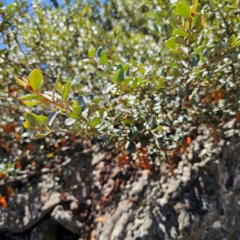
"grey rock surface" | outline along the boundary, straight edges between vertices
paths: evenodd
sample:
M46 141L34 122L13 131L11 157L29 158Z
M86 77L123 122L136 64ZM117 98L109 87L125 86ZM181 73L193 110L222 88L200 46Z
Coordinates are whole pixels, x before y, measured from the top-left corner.
M232 129L239 128L239 123L233 120L217 129L220 141L216 142L214 138L206 126L200 126L197 130L199 135L192 143L189 149L194 149L192 154L193 158L188 160L187 153L183 154L187 157L182 157L175 168L176 180L170 175L167 164L162 163L158 177L154 176L146 175L137 179L121 193L121 198L116 197L114 201L106 208L106 220L96 224L95 239L126 240L170 240L181 239L192 240L201 239L208 240L217 239L215 240L226 239L231 240L240 239L240 141L239 130L230 133L224 129ZM133 202L133 196L137 203Z
M195 129L197 135L185 153L181 156L176 156L174 169L175 179L171 173L167 162L157 163L154 171L125 168L120 170L113 161L113 156L99 153L85 162L89 164L77 169L79 183L64 200L60 194L40 187L35 189L29 194L17 196L9 202L9 210L0 209L0 231L23 232L34 226L46 215L50 216L51 223L60 224L72 232L80 236L85 236L86 228L86 216L91 219L90 223L93 229L91 239L106 240L194 240L198 239L207 240L231 240L240 239L240 139L239 122L231 120L217 127L216 131L218 136L213 136L208 126L202 125ZM32 237L38 229L45 229L42 223L33 229Z
M33 226L38 222L45 216L51 212L55 206L61 203L61 197L60 193L47 191L46 189L41 188L33 190L30 194L23 195L19 195L12 199L7 210L0 210L0 231L10 231L15 233L22 232L27 230Z

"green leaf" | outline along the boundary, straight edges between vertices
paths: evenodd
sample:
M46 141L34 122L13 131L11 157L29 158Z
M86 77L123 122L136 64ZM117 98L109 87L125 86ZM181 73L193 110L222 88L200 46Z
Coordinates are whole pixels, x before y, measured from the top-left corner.
M233 34L228 40L228 42L229 46L233 47L235 44L237 40L237 38L235 34Z
M40 139L45 137L51 133L50 131L46 132L43 132L35 134L34 137L36 139Z
M26 83L15 76L14 77L15 79L18 84L23 87L26 88L27 84Z
M76 114L71 112L72 113L68 114L68 117L71 118L75 119L79 119L79 115Z
M109 75L109 73L104 71L97 71L96 74L98 77L103 78L110 76Z
M40 95L36 94L30 94L20 97L18 97L18 100L28 100L35 99Z
M155 129L153 130L159 131L157 130L162 130L162 126L161 125L159 126Z
M79 114L80 114L82 110L82 106L74 106L73 109L74 113Z
M41 123L43 123L47 121L48 119L48 117L43 115L39 115L37 116Z
M106 94L110 92L115 86L116 88L116 85L114 84L110 84L112 85L107 86L105 90L105 92Z
M240 40L237 40L236 42L236 46L240 46Z
M114 75L113 78L113 82L121 82L123 80L124 76L124 70L122 69L118 69Z
M31 127L35 127L37 122L36 121L36 120L33 114L28 112L26 113L25 114L25 118L28 122Z
M193 19L192 21L193 27L194 25L193 29L197 29L201 22L202 22L202 18L200 14L196 14Z
M135 78L132 82L130 86L130 87L134 89L135 88L136 88L141 85L142 81L143 80L139 77L137 78Z
M57 116L60 112L62 110L57 110L59 111L54 111L49 114L48 119L48 126L52 126L53 122Z
M97 48L93 47L89 49L88 52L88 57L90 58L94 58L94 57L96 53L96 49Z
M94 98L92 101L92 103L98 104L101 100L101 98Z
M157 90L164 86L165 80L164 78L160 78L158 81Z
M40 88L43 82L43 79L41 71L39 69L35 69L30 73L29 78L29 82L30 86L34 89L32 90L36 90L34 91L38 90Z
M74 100L72 104L72 108L79 106L78 105L78 101L76 100Z
M41 103L41 101L22 101L23 104L27 106L32 107L37 105Z
M58 83L60 78L60 74L58 74L54 87L52 95L53 98L55 93L56 92L57 86Z
M62 98L66 100L70 92L71 88L71 83L69 80L64 87L63 89Z
M176 12L184 18L189 18L191 16L191 12L190 8L186 3L182 2L178 2L176 6Z
M69 126L74 124L76 121L76 119L71 118L67 118L64 123L65 123L65 125Z
M187 45L186 42L183 37L176 37L175 43L176 42L178 44L185 45L186 46Z
M62 93L63 87L61 83L59 81L56 85L56 89L61 95Z
M96 52L96 58L100 58L101 57L101 53L103 50L103 48L101 47L99 47Z
M81 106L82 106L82 112L84 110L88 102L89 103L90 102L86 97L81 95L82 96L79 96L77 100L78 100L78 105Z
M172 35L175 36L187 37L187 33L183 30L181 29L177 29L177 28L173 30Z
M202 51L205 47L205 45L202 45L200 46L195 49L194 48L194 52L198 53Z
M91 126L94 127L95 127L101 123L101 119L99 117L95 117L91 122Z
M88 116L90 116L94 113L99 110L99 109L98 105L94 104L91 104L89 107L89 111Z
M105 63L106 65L108 58L107 60L107 55L106 51L103 50L101 53L100 58L100 63L104 65Z
M172 37L166 41L166 45L168 49L175 49L176 47L176 37Z
M191 6L191 12L195 14L197 9L198 4L198 0L195 0L194 4Z

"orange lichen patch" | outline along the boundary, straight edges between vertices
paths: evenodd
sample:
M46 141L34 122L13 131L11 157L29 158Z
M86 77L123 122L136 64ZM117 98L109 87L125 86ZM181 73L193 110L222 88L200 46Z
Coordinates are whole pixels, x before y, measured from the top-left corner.
M135 161L134 164L136 168L140 168L141 166L139 161Z
M168 148L167 144L166 146L165 144L162 148L162 151L166 153Z
M149 157L147 151L147 149L145 148L141 148L143 149L138 149L137 152L137 157L140 163L140 166L144 169L148 169L149 171L150 167L149 162Z
M170 171L171 173L174 178L175 180L176 178L176 174L174 172L174 165L172 161L170 159L169 164Z
M61 193L61 198L65 203L67 201L67 197L65 193L66 192L62 190Z
M7 208L6 197L0 197L0 206L4 206L2 207Z
M240 113L236 113L235 118L236 116L237 122L239 122L240 124Z
M217 102L222 99L223 99L224 95L224 92L221 90L218 90L214 91L212 95L215 101Z
M4 180L6 179L6 174L4 173L0 173L0 178Z
M210 103L212 101L212 97L211 94L207 93L205 96L205 101L206 103Z
M94 219L94 222L97 223L103 222L106 221L106 217L103 215L100 216Z
M173 159L175 155L175 150L171 150L173 151L170 151L168 155L170 159Z
M219 141L218 134L215 126L213 124L210 129L210 131L211 135L217 144Z
M30 144L28 144L26 148L28 149L26 150L30 150L28 151L33 152L34 148L34 146Z
M122 168L123 166L123 160L121 156L117 156L119 157L115 157L117 158L115 159L117 163L119 168Z
M101 199L102 204L105 208L106 207L108 203L108 199L104 196L102 196Z
M179 145L174 149L174 153L178 153L180 150L180 146Z
M34 161L31 162L32 167L36 168L36 162Z
M26 148L25 146L22 152L24 154L27 150L31 152L35 151L34 150L34 146L31 144L27 144Z
M4 143L0 143L0 147L6 151L7 152L9 152L9 147Z
M122 168L124 164L129 165L130 163L130 158L127 151L123 151L116 157L116 161L119 167Z
M64 137L60 139L62 140L60 141L62 146L65 146L66 144L66 138Z
M132 197L128 200L131 200L129 201L135 205L138 204L138 200L134 197Z
M128 165L130 162L130 157L127 155L126 155L122 158L124 158L124 163Z
M74 134L73 133L70 137L71 142L75 143L76 141L76 135Z
M188 137L183 141L183 145L180 151L183 153L186 152L187 149L192 141L193 140L189 137Z
M20 138L20 135L16 133L15 134L15 138L18 139Z
M8 124L7 124L3 126L2 127L6 133L8 133L15 132L16 124L14 123L10 123Z
M16 161L15 166L16 169L21 169L22 167L20 161Z
M57 143L55 143L54 146L56 149L57 150L61 149L60 148L59 144Z
M7 189L7 195L8 197L12 197L13 195L13 191L12 187L8 186Z

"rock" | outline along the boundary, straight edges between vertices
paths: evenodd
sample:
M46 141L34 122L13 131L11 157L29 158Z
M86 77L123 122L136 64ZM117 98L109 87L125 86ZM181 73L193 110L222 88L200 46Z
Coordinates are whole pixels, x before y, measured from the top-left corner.
M34 228L31 232L30 240L57 240L56 232L57 230L57 222L50 218L47 219L43 221L35 227Z
M83 224L76 220L73 215L71 211L69 210L64 209L63 206L59 205L55 207L51 214L52 219L53 219L58 223L73 233L80 235L82 234L83 230Z
M28 196L28 194L22 195L23 196L18 195L10 202L8 208L12 210L8 212L8 209L2 211L0 215L0 231L10 231L16 233L23 232L27 230L33 226L38 222L45 216L50 213L55 206L61 203L61 197L60 193L54 192L51 193L46 191L46 189L37 189L32 191Z

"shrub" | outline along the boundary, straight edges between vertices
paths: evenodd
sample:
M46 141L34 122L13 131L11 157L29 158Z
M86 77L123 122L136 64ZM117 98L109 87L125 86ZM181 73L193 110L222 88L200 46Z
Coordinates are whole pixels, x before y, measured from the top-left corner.
M162 37L163 25L166 29L164 41L159 41L153 47L145 48L132 56L123 54L129 50L123 50L121 54L113 53L111 45L114 41L104 47L91 46L88 51L88 57L83 59L80 64L86 71L85 77L86 81L81 84L81 78L74 81L66 79L59 74L52 89L42 90L43 78L40 69L35 69L30 73L29 78L21 80L15 76L16 82L31 93L18 98L27 107L34 107L35 113L29 112L25 113L24 127L28 129L28 136L40 138L57 131L76 133L88 139L92 136L97 137L106 142L114 142L118 150L122 152L118 159L120 166L125 150L136 151L136 156L142 167L149 168L148 162L153 163L157 157L170 161L176 154L185 152L193 137L191 127L205 123L213 130L225 115L240 118L239 109L239 51L240 40L237 35L239 28L237 17L238 7L236 2L232 3L225 1L226 5L215 2L198 4L197 0L191 6L184 1L180 1L175 4L166 4L167 19L161 21L169 21L165 26L154 19L149 20L152 25L153 36ZM57 116L64 115L64 124ZM159 4L161 14L164 4ZM145 37L147 43L150 37ZM88 84L87 91L84 83Z

